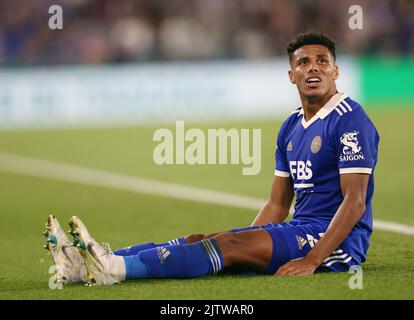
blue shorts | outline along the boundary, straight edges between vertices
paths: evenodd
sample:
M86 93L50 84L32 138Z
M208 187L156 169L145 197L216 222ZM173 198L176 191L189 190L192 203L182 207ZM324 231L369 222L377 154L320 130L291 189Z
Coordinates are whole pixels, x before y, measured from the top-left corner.
M312 249L315 244L322 236L325 232L328 226L328 222L314 223L316 222L307 222L296 220L292 220L281 224L272 224L229 230L232 232L238 232L259 229L265 229L271 236L273 244L273 251L271 260L267 268L263 273L273 274L284 264L291 260L302 258ZM339 247L319 266L315 272L348 271L351 266L359 264L353 258L340 247Z

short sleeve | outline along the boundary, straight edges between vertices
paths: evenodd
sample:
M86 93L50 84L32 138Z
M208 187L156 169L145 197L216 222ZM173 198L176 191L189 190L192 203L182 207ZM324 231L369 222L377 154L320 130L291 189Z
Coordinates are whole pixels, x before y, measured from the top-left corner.
M340 174L355 173L371 174L376 164L378 155L378 150L379 136L376 129L366 114L360 109L349 113L340 118L340 120L336 128L335 141L337 148L337 161Z
M289 177L290 175L289 165L288 164L286 150L284 134L284 126L283 124L278 134L276 147L275 158L276 165L275 166L275 175L283 177Z

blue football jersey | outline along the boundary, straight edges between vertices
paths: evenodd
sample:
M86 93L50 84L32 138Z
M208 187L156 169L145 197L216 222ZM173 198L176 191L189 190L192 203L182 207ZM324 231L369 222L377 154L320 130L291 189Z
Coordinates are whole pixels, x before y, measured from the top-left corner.
M374 177L373 173L377 162L379 137L377 130L361 106L343 93L337 93L320 109L312 119L305 121L302 108L298 108L286 119L282 125L277 138L275 175L290 178L294 189L296 201L293 219L313 222L318 221L324 224L329 223L337 211L343 200L340 184L340 174L361 173L370 175L367 192L365 213L340 247L360 262L365 261L373 226L371 205L374 189Z

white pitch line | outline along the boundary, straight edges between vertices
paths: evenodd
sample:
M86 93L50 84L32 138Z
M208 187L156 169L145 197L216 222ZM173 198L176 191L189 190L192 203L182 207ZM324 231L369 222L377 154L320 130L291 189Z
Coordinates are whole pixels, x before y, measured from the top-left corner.
M72 165L46 160L36 159L12 154L0 153L0 170L16 174L52 179L81 184L120 190L172 198L190 201L235 207L246 209L259 210L264 204L266 200L224 192L198 188L171 183L158 181L122 174L107 171L88 168L76 165ZM374 228L380 230L389 231L409 235L414 235L414 226L404 225L386 221L374 220Z
M256 210L264 205L264 200L223 192L219 192L211 190L191 187L172 183L163 182L106 171L88 168L75 165L70 165L47 160L42 160L11 154L0 153L0 170L18 174L59 180L93 186L103 187L120 190L185 200L237 207L247 209L252 209Z
M414 227L412 226L386 221L379 220L375 219L373 222L373 225L375 229L380 230L389 231L407 235L414 235Z

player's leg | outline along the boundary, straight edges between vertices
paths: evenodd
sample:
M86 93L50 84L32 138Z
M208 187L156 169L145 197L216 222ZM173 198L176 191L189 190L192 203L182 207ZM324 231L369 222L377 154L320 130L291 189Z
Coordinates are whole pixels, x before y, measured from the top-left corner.
M215 237L191 244L175 245L145 250L134 256L116 256L107 248L103 247L93 239L79 218L71 217L70 224L78 248L84 259L88 272L88 281L103 284L112 284L126 279L147 278L192 278L219 272L225 267L224 258L218 243L220 241L226 253L233 247L236 240L240 239L240 235L230 238L231 232L226 232ZM255 251L253 246L246 247L253 256L250 260L245 259L239 262L254 265L257 260L257 254L263 247L262 242L267 241L258 236L248 238L251 239L256 238L258 242ZM244 245L246 238L241 241L236 241L240 245ZM234 255L229 254L229 261L234 261ZM261 261L256 267L260 268L265 263ZM267 251L271 250L271 243L268 243ZM246 248L236 248L241 252ZM265 238L270 239L265 233Z
M222 232L219 232L207 234L191 234L185 237L184 239L186 244L193 243L203 240L212 238L220 234L227 232L234 232L232 233L238 232L251 230L260 229L272 228L276 226L279 226L288 225L288 223L284 223L276 225L277 224L270 223L266 225L257 226L253 226L233 229Z
M163 247L172 245L185 244L186 240L182 237L176 239L161 243L157 243L151 242L135 245L113 251L114 254L120 256L127 256L136 255L140 252L144 250L152 249L158 247Z
M224 257L226 257L225 267L240 265L251 269L252 268L261 269L268 261L270 247L269 246L271 240L267 232L260 232L270 228L279 227L290 224L284 223L286 224L272 224L234 229L224 232L214 233L205 235L201 234L195 234L185 237L186 243L193 243L199 241L213 238L217 240ZM236 248L243 248L243 251L237 252ZM246 231L256 231L254 232L250 232L246 233Z
M129 256L136 255L140 252L145 250L152 249L158 247L164 247L172 245L187 244L198 242L205 239L211 238L220 233L215 233L211 234L192 234L185 237L182 237L165 242L159 243L149 242L141 244L131 246L119 249L113 251L114 254L120 256Z
M165 272L167 273L155 273L151 272L142 274L140 273L146 268L143 268L143 261L150 265L157 264L157 259L151 259L159 257L154 252L161 253L161 249L169 255L180 249L170 248L171 243L165 243L157 245L151 243L132 247L137 256L142 251L150 249L156 249L156 251L150 251L139 256L133 257L132 250L126 252L126 254L122 254L123 257L130 256L126 259L128 272L127 279L135 278L152 277L158 278L161 277L185 277L181 272L175 273ZM206 234L192 234L184 238L184 243L179 244L194 244L203 240L214 238L220 235L226 234L228 235L217 237L222 242L226 242L222 244L227 248L227 242L230 244L240 238L240 235L235 236L233 240L228 234L237 232L267 228L272 225L268 225L264 226L260 226L235 229L229 231ZM243 272L256 270L258 267L255 263L257 258L262 256L259 246L255 246L252 250L253 253L250 260L248 260L244 265L242 260L239 264L232 264L232 269L228 271L239 272ZM185 247L185 250L190 250L194 253L198 250L198 254L203 252L199 250L201 245L199 245L192 247ZM210 269L198 269L214 273L218 267L212 265ZM245 246L244 251L250 250L244 243L239 243L240 246ZM250 241L250 238L241 238L242 242ZM198 272L196 274L192 274L191 277L201 276ZM261 265L265 262L257 261ZM174 256L179 257L179 256L176 252ZM170 265L175 264L170 260ZM250 268L251 264L256 268ZM264 241L259 240L261 244ZM167 270L170 266L166 266ZM230 265L225 266L230 268ZM205 242L204 243L209 244L209 242ZM134 270L136 266L137 270Z
M143 278L193 278L216 273L220 271L225 267L236 266L248 267L252 271L257 271L266 272L268 266L272 256L272 238L266 230L257 227L257 229L238 232L225 232L217 235L210 239L206 239L196 243L151 249L143 251L135 256L124 257L125 265L125 280Z
M217 232L219 233L205 234L192 234L188 235L185 237L184 238L185 243L188 244L194 243L203 240L211 238L223 232Z
M152 249L158 247L164 247L172 245L185 244L189 244L198 242L202 240L213 238L213 237L224 232L216 232L218 233L202 234L192 234L165 242L161 243L148 242L146 243L131 246L115 250L112 252L116 255L123 256L129 256L136 255L140 252L145 250ZM254 228L261 228L261 226L257 227L250 227L239 229L235 229L229 231L233 232L237 232Z
M250 229L238 232L228 232L219 234L213 237L217 242L217 244L224 258L224 267L237 266L241 266L246 267L252 271L265 271L269 264L272 257L273 249L273 245L272 238L266 228L256 228L254 229Z
M272 255L272 238L267 231L263 230L266 226L261 227L252 227L236 230L239 232L227 232L221 233L209 239L205 239L197 243L159 248L142 251L136 256L125 257L126 272L125 279L150 278L192 278L219 272L225 267L238 266L242 266L251 271L255 271L266 272Z
M228 267L241 266L249 270L269 274L274 274L280 266L294 259L303 258L323 235L329 223L302 223L298 221L292 221L291 223L275 224L237 229L217 234L194 245L207 243L211 247L212 255L207 254L207 262L211 263L213 267L206 273L196 272L191 275L197 276L214 273ZM341 246L331 254L316 271L347 271L349 267L357 263ZM186 275L191 274L191 264L185 265L182 261L179 265L175 265L173 274L168 272L168 264L164 265L166 273L154 273L149 277L187 277ZM156 256L149 250L142 253L144 262L146 256ZM157 259L153 259L154 265L158 263ZM191 261L195 261L197 257L193 256Z

